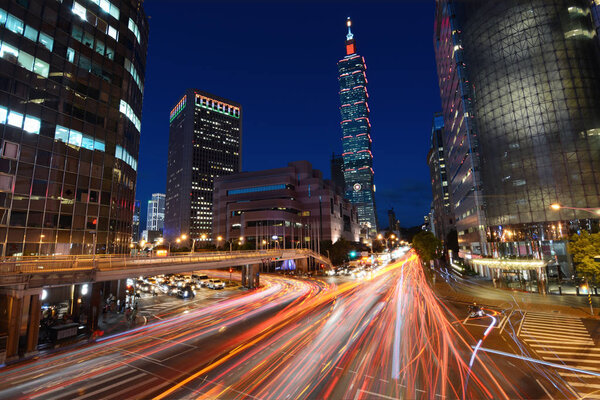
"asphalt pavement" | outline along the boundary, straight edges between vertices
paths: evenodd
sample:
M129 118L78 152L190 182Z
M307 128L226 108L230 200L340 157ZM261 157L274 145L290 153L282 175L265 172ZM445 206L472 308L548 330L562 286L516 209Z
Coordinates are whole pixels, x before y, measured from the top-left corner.
M441 302L427 283L417 258L410 254L360 280L345 277L305 279L272 275L261 275L262 288L251 291L241 290L219 299L206 299L188 303L182 308L161 310L155 313L157 318L130 330L108 335L89 345L42 357L0 369L0 398L85 399L178 399L182 398L257 399L452 399L573 398L572 386L552 367L523 359L500 354L521 355L525 340L508 342L509 333L521 323L507 310L489 308L482 319L466 319L466 307L463 303ZM156 298L156 306L166 303Z

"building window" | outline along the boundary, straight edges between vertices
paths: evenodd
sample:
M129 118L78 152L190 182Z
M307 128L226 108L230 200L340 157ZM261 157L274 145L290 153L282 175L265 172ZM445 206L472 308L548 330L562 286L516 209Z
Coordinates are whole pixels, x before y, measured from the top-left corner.
M40 130L41 122L39 118L32 117L30 116L26 116L23 128L26 132L30 133L39 134Z
M23 120L23 115L14 111L10 111L8 115L7 124L18 128L22 128Z
M9 14L6 23L6 28L11 31L17 34L22 35L24 32L24 26L23 21Z
M53 47L53 38L48 35L47 35L42 32L39 35L39 43L41 44L45 47L50 51L52 51Z
M131 30L136 38L138 43L141 44L140 32L137 26L134 21L130 18L129 17L128 26L129 30Z
M9 175L0 174L0 191L3 192L12 192L13 182L13 176Z
M4 141L4 145L2 149L2 157L6 158L15 159L15 161L18 157L19 148L19 144L6 141Z

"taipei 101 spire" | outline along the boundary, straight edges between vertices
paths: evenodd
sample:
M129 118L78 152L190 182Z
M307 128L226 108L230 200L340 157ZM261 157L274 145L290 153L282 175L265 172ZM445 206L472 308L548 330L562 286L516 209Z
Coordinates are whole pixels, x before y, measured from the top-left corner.
M345 192L346 197L358 208L358 220L367 236L375 236L377 232L377 222L375 202L375 193L371 131L368 101L369 97L367 89L366 66L364 58L357 54L354 36L351 29L352 22L349 17L346 22L348 30L345 43L346 49L346 56L338 62L338 66L340 90L340 106L343 150L344 177L346 185Z

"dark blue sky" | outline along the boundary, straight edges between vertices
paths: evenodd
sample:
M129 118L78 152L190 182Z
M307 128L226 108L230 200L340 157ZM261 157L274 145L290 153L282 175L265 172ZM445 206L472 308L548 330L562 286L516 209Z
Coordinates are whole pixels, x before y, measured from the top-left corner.
M387 210L393 206L403 227L420 224L431 200L430 178L426 161L433 113L440 108L440 103L432 41L434 1L272 1L199 1L145 0L145 9L150 21L150 35L145 84L137 194L142 203L142 218L144 222L147 202L153 192L165 192L169 113L188 87L194 87L241 103L243 107L243 170L248 171L285 166L290 161L306 159L329 178L331 152L341 153L341 136L336 62L345 55L346 16L351 16L358 53L366 58L369 87L377 206L381 227L387 227Z

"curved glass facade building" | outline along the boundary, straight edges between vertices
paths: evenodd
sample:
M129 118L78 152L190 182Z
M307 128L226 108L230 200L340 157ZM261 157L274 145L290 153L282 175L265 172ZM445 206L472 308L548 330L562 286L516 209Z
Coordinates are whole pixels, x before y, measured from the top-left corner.
M131 240L148 35L148 23L140 0L73 0L53 1L33 0L9 1L0 1L0 255L12 255L118 253L127 251Z
M600 47L595 24L597 15L596 2L587 0L507 0L500 2L461 1L438 1L438 10L445 8L453 21L453 55L456 59L460 82L471 87L466 100L471 105L469 116L476 124L469 135L477 139L481 182L482 208L485 214L486 245L482 247L482 254L493 256L536 256L566 261L564 243L557 244L557 240L580 229L595 229L598 219L591 213L567 208L600 208ZM446 143L463 143L465 137L446 131ZM446 125L459 122L445 108ZM566 207L559 211L550 208L555 202ZM443 99L447 87L441 85ZM459 184L455 180L453 190Z
M464 19L462 44L470 79L474 87L474 112L478 123L481 154L484 161L481 171L485 187L485 205L488 226L495 226L536 223L569 219L587 219L590 213L563 210L559 213L549 208L553 202L572 207L592 208L600 206L600 62L598 43L587 1L562 0L514 1L470 3L459 11Z
M364 58L357 54L354 38L350 28L352 23L348 17L347 23L348 31L346 38L346 56L338 62L339 81L340 87L341 117L343 152L344 176L346 197L358 208L358 219L363 229L368 235L373 236L377 234L377 220L375 202L375 192L373 162L373 155L371 149L372 140L370 134L371 127L369 113L366 71L366 66Z

